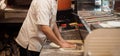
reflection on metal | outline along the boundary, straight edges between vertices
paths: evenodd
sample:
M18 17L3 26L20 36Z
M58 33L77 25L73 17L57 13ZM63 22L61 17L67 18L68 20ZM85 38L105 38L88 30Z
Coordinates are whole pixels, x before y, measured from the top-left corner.
M0 9L5 9L6 5L5 2L5 0L0 0Z
M90 32L91 34L91 30L89 26L85 20L81 17L79 17L79 18L85 27L89 34Z

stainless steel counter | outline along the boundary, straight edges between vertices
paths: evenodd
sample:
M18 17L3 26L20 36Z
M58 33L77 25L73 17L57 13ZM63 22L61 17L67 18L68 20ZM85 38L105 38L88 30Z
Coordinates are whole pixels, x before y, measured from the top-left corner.
M69 42L76 43L77 44L79 48L73 48L69 49L71 48L67 49L63 49L56 47L54 47L50 45L52 42L48 40L49 41L44 42L46 43L44 44L42 49L41 52L40 56L83 56L83 43L81 39L80 38L78 31L74 30L69 30L65 31L62 31L61 33L64 39L68 41Z
M48 44L45 44L42 49L40 55L41 56L83 56L83 50L75 49L63 50L65 49L57 48L53 47Z
M115 14L101 14L99 13L98 15L95 15L93 11L78 11L78 15L82 23L82 22L86 29L87 29L87 31L90 33L93 30L93 28L91 28L91 25L92 25L92 27L94 26L96 29L98 28L105 28L99 25L100 23L102 23L102 22L107 22L107 21L115 21L115 20L120 20L120 17ZM96 28L96 27L98 27Z
M1 19L0 18L0 23L22 23L23 22L25 18L27 13L27 9L17 8L5 8L5 10L3 10L3 15Z

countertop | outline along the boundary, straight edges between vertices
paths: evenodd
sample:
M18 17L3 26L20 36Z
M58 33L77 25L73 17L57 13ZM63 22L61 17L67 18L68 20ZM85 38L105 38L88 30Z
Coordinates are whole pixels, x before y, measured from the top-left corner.
M48 43L44 45L41 51L40 56L83 56L83 50L81 49L65 49L52 47L50 44L49 46L50 42L48 45ZM76 41L75 39L74 41Z

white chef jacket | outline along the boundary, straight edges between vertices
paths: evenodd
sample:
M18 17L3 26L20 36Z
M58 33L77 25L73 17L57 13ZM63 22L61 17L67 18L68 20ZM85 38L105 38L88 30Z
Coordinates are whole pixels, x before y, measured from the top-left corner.
M55 24L56 19L57 5L56 1L54 0L33 0L29 9L25 20L24 21L22 26L16 39L15 39L18 44L24 48L27 48L28 45L28 50L35 51L39 52L42 46L42 42L45 37L46 37L44 33L37 27L40 25L47 25L51 27L52 29L53 27L54 22Z

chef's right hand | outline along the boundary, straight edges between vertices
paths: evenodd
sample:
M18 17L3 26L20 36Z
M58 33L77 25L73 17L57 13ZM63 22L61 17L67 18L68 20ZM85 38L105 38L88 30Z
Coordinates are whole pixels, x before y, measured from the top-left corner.
M76 48L76 44L71 44L67 42L63 42L60 46L62 48Z

